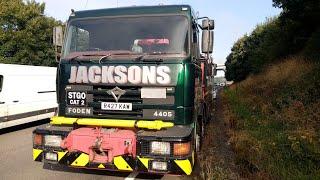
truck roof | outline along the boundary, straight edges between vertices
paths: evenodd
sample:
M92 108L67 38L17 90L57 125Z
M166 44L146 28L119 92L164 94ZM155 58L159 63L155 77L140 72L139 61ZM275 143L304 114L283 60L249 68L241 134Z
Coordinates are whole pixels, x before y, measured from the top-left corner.
M137 6L125 7L115 8L99 9L91 10L77 11L73 14L75 15L70 15L69 20L77 18L97 17L110 16L116 16L131 15L162 14L181 14L186 15L191 18L192 9L190 5L160 5L158 6Z

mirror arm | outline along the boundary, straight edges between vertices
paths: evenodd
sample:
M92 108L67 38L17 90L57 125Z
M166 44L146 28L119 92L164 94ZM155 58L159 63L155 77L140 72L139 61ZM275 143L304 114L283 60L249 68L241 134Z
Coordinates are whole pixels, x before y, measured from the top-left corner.
M211 20L208 18L210 17L205 16L203 17L197 17L196 20L205 19Z
M195 19L197 20L195 21L203 19L207 19L209 22L210 18L206 16L203 17L199 17ZM204 29L203 26L202 27L199 23L198 26L203 30ZM207 30L210 30L210 27L208 26Z
M207 62L208 58L209 57L202 57L198 59L198 62Z

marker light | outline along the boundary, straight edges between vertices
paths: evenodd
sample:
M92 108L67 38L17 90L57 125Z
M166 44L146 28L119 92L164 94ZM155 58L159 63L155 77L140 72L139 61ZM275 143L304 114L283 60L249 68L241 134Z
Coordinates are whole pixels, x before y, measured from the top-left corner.
M169 155L170 153L170 143L168 142L162 142L152 141L151 144L151 154Z
M42 135L38 134L34 134L33 137L33 144L36 145L41 146L42 144Z
M188 143L175 143L174 146L174 154L175 156L179 156L188 155L190 152L190 142L186 142Z

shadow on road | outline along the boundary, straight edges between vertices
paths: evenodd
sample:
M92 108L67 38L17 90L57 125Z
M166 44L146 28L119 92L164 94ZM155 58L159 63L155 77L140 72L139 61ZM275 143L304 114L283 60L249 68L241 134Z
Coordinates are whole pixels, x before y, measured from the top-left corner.
M123 172L119 172L115 173L115 171L113 171L97 170L89 169L71 168L63 166L61 166L53 164L45 164L44 163L43 168L48 170L59 171L75 173L93 174L96 175L112 176L119 177L127 177L130 173Z
M56 165L54 164L44 164L43 168L48 170L59 171L74 173L80 173L98 175L115 177L124 177L122 178L128 177L131 172L123 172L108 170L102 170L88 169L74 168ZM153 174L147 174L139 173L137 177L135 178L144 179L162 179L163 175Z
M13 132L28 128L37 126L51 122L50 121L50 119L43 119L45 120L41 120L33 122L28 123L15 126L2 129L0 129L0 135L7 133Z

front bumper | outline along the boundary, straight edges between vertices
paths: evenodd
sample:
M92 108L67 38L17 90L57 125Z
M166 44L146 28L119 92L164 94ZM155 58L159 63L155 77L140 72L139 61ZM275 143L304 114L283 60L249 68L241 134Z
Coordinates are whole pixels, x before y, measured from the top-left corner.
M186 129L179 127L174 127L169 131L165 130L157 131L139 131L137 134L137 152L136 157L127 155L115 156L111 163L98 163L90 162L88 154L79 151L75 152L70 152L65 149L57 147L50 147L33 145L33 159L36 161L70 167L105 170L128 171L126 172L135 171L147 173L166 174L176 174L183 175L181 174L191 175L194 164L194 155L193 151L188 155L181 157L176 157L172 155L168 156L153 156L145 152L143 143L155 139L156 137L158 141L160 137L163 141L172 141L172 137L176 141L185 141L191 139L192 130L190 128ZM33 133L45 135L60 135L65 137L72 131L72 127L63 127L48 125L46 126L37 128ZM167 165L167 170L156 170L152 168L152 162L155 161L165 162ZM56 160L46 160L46 153L52 153L56 154Z
M45 163L58 164L70 167L78 168L97 169L103 170L107 170L128 171L126 172L134 171L150 173L164 174L168 173L173 174L183 174L190 175L192 171L194 163L194 157L192 153L192 156L186 159L178 159L154 158L147 158L138 156L134 158L130 156L124 156L126 155L114 157L113 163L95 163L89 162L89 155L85 153L77 152L73 152L53 150L46 150L33 148L33 160L42 162L41 161ZM159 161L167 163L167 170L165 171L156 170L152 169L152 161ZM52 161L44 159L45 153L56 153L58 158L57 161Z

